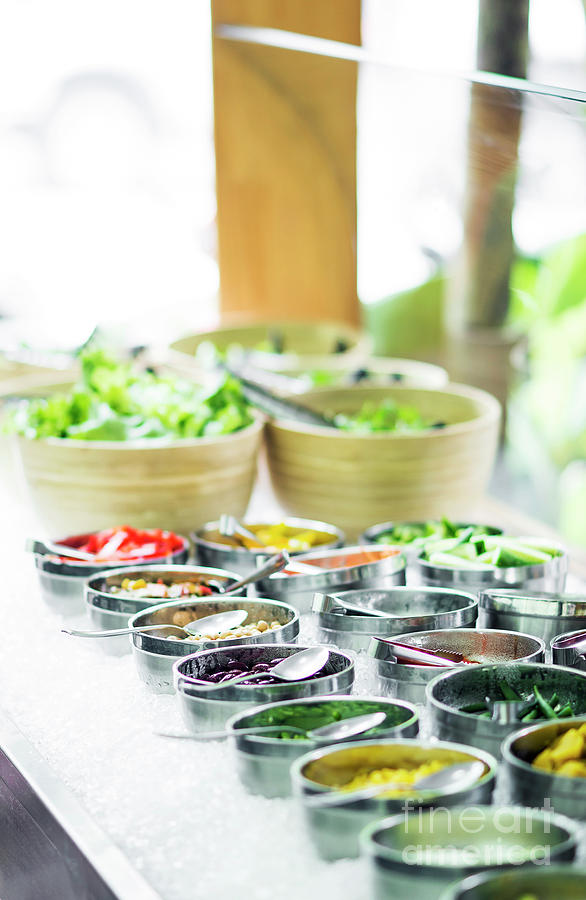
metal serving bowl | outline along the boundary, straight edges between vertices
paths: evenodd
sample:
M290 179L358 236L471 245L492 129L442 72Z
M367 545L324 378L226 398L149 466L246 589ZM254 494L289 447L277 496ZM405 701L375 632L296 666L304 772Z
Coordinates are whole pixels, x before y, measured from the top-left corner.
M82 561L74 561L62 562L53 556L34 554L34 558L43 598L47 604L60 613L68 615L76 615L84 612L84 587L87 580L100 572L116 570L120 568L136 568L139 561L135 560L125 563L119 560L111 563L106 562L90 565ZM143 564L151 566L168 563L181 564L186 563L189 555L189 541L182 535L183 547L169 556L150 559ZM76 547L81 545L89 538L91 533L58 539L57 543Z
M563 629L567 631L581 627L586 628L586 596L582 594L569 594L545 592L527 592L519 590L484 590L479 595L479 627L503 628L535 635L543 639L547 642Z
M239 646L203 651L177 661L173 667L173 681L184 720L188 728L194 732L223 729L231 716L255 706L290 699L298 700L307 697L325 694L350 693L354 679L354 663L348 656L339 652L330 651L329 659L321 674L311 679L268 685L242 684L224 687L211 693L204 682L197 680L199 674L212 673L226 667L230 660L265 662L289 656L308 647L294 644L267 644L252 647L241 642Z
M310 612L314 593L319 592L329 594L359 588L388 588L405 584L406 559L398 552L376 561L335 568L324 568L323 572L305 575L285 575L278 573L257 583L257 591L297 605L302 613ZM353 546L321 552L317 549L309 553L301 554L296 557L297 561L311 564L313 559L335 557L345 554L351 555L373 547Z
M277 644L296 641L299 631L299 613L294 607L270 599L235 597L231 599L215 599L209 598L179 602L168 601L148 608L134 615L128 623L132 627L161 623L161 630L132 634L130 640L139 676L149 687L158 692L173 693L173 663L199 650L255 644ZM173 613L182 610L195 610L198 618L234 609L245 609L249 614L249 620L281 621L283 627L246 638L196 641L171 639L177 632L173 629L166 629L164 625L171 622Z
M415 572L423 583L463 590L482 591L501 588L508 589L520 588L524 590L563 591L565 585L568 568L568 554L564 551L560 556L554 557L546 562L534 565L496 568L492 570L451 567L434 565L418 555L413 563Z
M166 583L176 583L190 580L197 581L211 579L219 582L226 588L237 581L240 576L227 570L186 565L155 566L147 564L130 568L118 568L101 572L86 581L84 590L86 607L89 618L96 629L106 630L126 627L129 617L153 605L155 598L133 597L130 592L122 593L111 593L111 587L120 586L125 578L135 579L143 578L147 581L155 581L162 577ZM117 655L131 651L127 636L103 640L104 648L109 652ZM242 595L244 588L231 596ZM164 602L178 603L177 599Z
M361 771L387 767L410 767L434 760L443 760L448 764L463 761L479 760L485 764L485 772L476 783L466 788L449 792L438 792L433 799L417 800L415 791L396 797L379 797L353 800L349 792L344 803L334 807L313 808L304 802L305 821L318 853L323 859L332 860L359 856L359 835L364 826L386 815L412 810L418 807L489 803L494 786L498 762L489 754L456 744L402 740L351 742L318 749L295 760L290 768L294 793L303 800L334 789L347 783Z
M401 586L385 590L364 589L331 594L315 593L311 610L318 615L318 633L320 641L356 651L368 649L370 637L396 635L434 629L470 627L476 623L479 603L474 595L461 592L431 587L414 588ZM386 613L385 618L344 612L344 601L368 610L373 608Z
M238 735L239 730L254 725L258 714L268 714L283 707L311 707L334 704L344 701L352 701L356 708L355 715L381 711L393 716L394 725L387 725L384 721L375 737L369 732L354 736L353 741L393 738L411 738L417 736L419 728L419 716L411 704L374 697L343 695L289 700L260 706L240 712L228 720L227 727L234 734L238 770L241 781L250 792L268 797L285 797L291 794L290 766L295 759L320 745L313 741L305 739L283 740L266 733L262 735Z
M390 521L371 526L362 533L359 540L362 543L372 543L378 546L385 546L385 542L379 543L378 538L398 526L412 525L425 526L427 522L421 521ZM395 546L401 549L410 561L416 558L420 553L422 548L420 544L394 544L390 541L389 546ZM503 533L501 528L473 523L458 522L454 523L456 528L481 527L488 535L500 535Z
M256 567L259 556L265 555L263 548L248 549L208 539L204 535L219 529L219 521L207 523L199 529L190 535L194 546L197 560L204 565L228 568L242 575L249 575ZM323 522L299 518L287 517L280 519L274 519L261 522L257 520L251 523L243 523L250 525L271 525L284 524L289 527L297 528L301 531L309 530L329 534L332 539L315 546L314 550L325 550L334 549L342 546L345 539L344 533L333 525ZM291 556L295 556L299 553L288 551Z
M519 870L493 873L491 872L470 876L446 889L442 894L440 900L511 900L520 900L524 897L533 896L542 900L583 900L586 893L586 869L567 865L524 867Z
M420 632L400 636L400 641L416 647L433 650L441 649L461 653L467 658L478 659L482 663L498 664L509 661L530 662L543 662L545 650L543 641L528 635L523 635L512 632L491 630L457 629ZM398 662L391 646L383 640L372 638L367 653L376 660L376 688L385 696L400 697L414 703L425 703L425 688L433 678L440 674L453 671L453 667L445 667L408 665Z
M553 664L570 667L576 669L586 671L586 656L580 653L575 649L571 647L564 647L556 648L554 645L558 639L573 637L586 632L586 618L585 616L583 627L575 631L559 634L552 638L550 644Z
M484 701L487 696L494 701L503 699L498 683L504 682L521 696L531 695L534 684L548 698L555 691L565 700L570 701L578 715L586 714L586 675L571 669L532 663L509 663L504 665L467 666L438 675L428 684L426 692L427 705L431 715L433 734L443 740L453 740L486 750L499 758L501 743L507 735L524 727L524 722L517 721L507 724L458 711L461 706Z
M545 811L526 809L522 807L463 807L440 809L391 817L367 826L360 836L361 851L370 858L374 900L412 900L414 895L420 900L439 900L444 890L455 880L487 870L526 866L541 874L545 867L543 859L564 862L574 859L579 839L578 826L567 818ZM501 894L490 894L492 900Z
M513 801L524 805L553 808L557 812L579 819L586 819L586 778L562 776L534 768L531 764L532 760L559 735L571 728L586 724L586 716L543 723L518 731L504 740L502 747L503 759Z

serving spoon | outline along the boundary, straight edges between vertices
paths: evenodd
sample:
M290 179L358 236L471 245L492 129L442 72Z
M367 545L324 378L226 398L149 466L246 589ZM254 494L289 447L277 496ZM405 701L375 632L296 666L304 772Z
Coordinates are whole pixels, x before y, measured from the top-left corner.
M581 655L586 654L586 631L580 631L579 633L558 639L552 645L552 649L574 649Z
M237 737L248 735L260 735L277 731L285 731L303 735L309 740L319 743L328 743L343 740L370 730L383 722L386 717L386 713L382 711L351 717L306 731L303 729L285 724L243 728L230 731L225 730L187 734L156 732L160 736L193 740L198 741L214 740L232 736Z
M382 642L391 646L399 663L404 662L408 664L415 664L439 667L451 667L459 665L459 663L441 653L411 646L405 643L391 639L381 638L377 638Z
M89 631L73 629L61 629L62 632L73 636L95 638L110 637L150 631L165 628L174 628L184 633L189 637L199 633L206 636L238 627L246 620L248 614L247 610L236 609L204 617L182 626L166 623L127 627L119 629L98 631Z
M483 763L477 760L466 763L459 763L448 766L430 775L420 778L412 784L408 784L397 782L389 782L385 784L372 785L363 789L349 792L337 791L303 798L304 805L310 808L322 808L333 807L350 802L373 798L392 790L411 790L415 793L445 791L446 789L463 788L474 783L483 774L485 767Z
M212 683L194 679L197 683L197 687L213 691L258 678L265 678L269 675L283 681L290 682L305 679L315 674L325 666L329 657L329 650L324 647L312 647L296 653L282 660L267 672L247 673L219 683Z
M220 517L218 530L221 535L234 538L242 543L242 538L252 542L260 548L267 547L266 543L261 540L258 536L244 526L234 515L222 514Z
M77 548L49 541L43 541L36 539L28 538L25 543L25 551L43 555L53 555L61 557L68 557L75 559L91 562L95 564L101 563L98 555L79 550Z

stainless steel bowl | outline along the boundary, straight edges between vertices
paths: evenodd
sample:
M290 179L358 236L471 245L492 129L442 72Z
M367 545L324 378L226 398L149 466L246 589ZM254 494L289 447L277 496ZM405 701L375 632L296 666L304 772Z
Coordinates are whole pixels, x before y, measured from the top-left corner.
M360 543L373 543L379 546L385 546L385 543L379 543L378 538L382 535L398 526L412 525L425 526L427 522L421 521L391 521L377 524L370 527L363 532L359 539ZM410 562L419 555L422 549L421 544L395 544L389 543L389 546L398 546L407 557ZM492 526L466 522L458 522L454 523L456 528L481 527L488 535L499 535L503 533L502 529Z
M359 856L359 836L363 827L387 814L433 806L448 807L465 803L470 804L489 803L495 783L497 762L490 754L457 744L452 744L411 740L381 740L357 743L351 742L319 749L301 756L290 766L294 793L303 801L318 794L329 792L347 783L359 772L379 768L418 765L431 760L444 760L446 764L477 759L485 764L485 772L475 784L464 789L438 793L433 800L416 800L416 793L386 798L352 799L350 792L345 803L335 807L316 808L304 803L305 822L319 856L324 859L331 860Z
M371 637L397 635L404 633L451 628L461 628L473 626L477 620L478 602L475 595L432 587L397 587L385 590L364 589L331 594L315 593L311 610L318 615L318 635L320 641L338 646L344 649L367 650ZM344 612L344 601L368 610L373 608L386 613L385 618Z
M94 565L75 561L61 562L55 557L35 553L34 558L43 598L46 603L57 612L67 615L77 615L84 612L84 587L87 580L103 571L113 571L123 567L134 568L138 565L136 561L123 562L117 561L110 563L104 562ZM189 541L183 537L184 546L170 556L151 559L145 565L181 564L186 563L189 556ZM89 538L90 534L60 539L57 543L76 540L75 546Z
M530 806L546 807L576 819L586 819L586 778L562 776L534 768L531 764L532 760L559 735L570 728L586 724L586 717L570 718L536 725L516 732L504 740L502 750L506 775L509 781L511 794L514 802Z
M535 565L496 568L492 570L450 567L433 565L418 555L413 563L414 570L421 583L477 592L500 588L507 589L519 588L534 591L564 591L568 567L568 556L564 551L560 556L554 557L546 562Z
M98 630L122 628L128 624L129 617L153 605L155 598L134 597L126 593L116 594L111 592L112 587L119 587L125 578L135 579L142 578L148 581L154 581L162 577L166 583L175 583L190 580L196 581L210 579L220 582L226 589L241 577L235 573L221 569L182 565L167 565L163 566L146 564L141 566L118 568L101 572L87 580L84 587L86 609L93 626ZM119 655L130 651L130 644L127 636L103 640L104 649L111 654ZM239 596L245 591L244 587L231 596Z
M559 634L552 638L550 643L552 658L552 662L557 665L566 666L586 672L586 655L578 653L576 649L569 647L556 648L554 645L558 639L572 637L586 633L586 618L585 616L583 627L577 630Z
M173 663L199 650L206 650L219 647L231 648L235 646L255 644L276 644L296 641L299 631L299 613L294 607L270 599L235 597L231 599L204 599L180 602L167 602L152 606L134 615L129 622L131 627L161 623L161 630L132 634L130 640L139 676L147 685L157 692L173 693ZM171 639L177 632L163 626L172 622L171 616L178 610L195 610L198 618L233 609L243 609L248 611L250 621L265 620L269 621L278 620L283 627L246 638L197 641Z
M406 560L400 552L377 561L335 568L324 568L323 572L306 575L293 575L289 576L278 573L257 583L257 591L294 604L302 613L310 612L313 597L316 592L328 594L359 588L388 588L405 584ZM335 557L345 554L351 555L366 549L360 545L322 552L318 550L296 556L297 561L310 563L317 555L321 558Z
M297 699L263 705L240 712L228 720L227 727L233 734L235 739L237 767L241 781L250 792L268 797L283 797L291 795L290 765L296 758L322 745L307 739L283 740L266 733L262 735L238 735L239 730L255 724L256 717L260 714L268 715L283 707L311 707L336 704L342 701L352 701L356 708L355 716L376 711L385 711L397 724L387 726L384 721L375 739L416 737L419 729L419 717L413 705L398 701L391 701L376 697L343 695L334 696ZM354 741L373 740L375 736L370 731L355 736Z
M229 661L242 659L266 662L291 655L307 647L294 644L274 644L253 647L241 644L227 649L219 648L193 654L185 659L178 660L173 667L173 680L182 714L188 728L194 732L223 729L230 717L249 708L262 704L291 699L296 700L317 695L351 692L354 679L354 663L346 654L332 651L322 674L315 678L294 682L285 682L273 685L237 685L225 687L210 693L205 682L197 681L197 676L202 673L215 671L227 665Z
M586 628L586 596L582 594L569 594L545 592L527 592L519 590L485 590L479 594L479 627L505 628L538 636L548 642L562 629L569 631L581 627Z
M521 635L513 632L490 630L457 629L420 632L400 636L400 640L413 646L433 650L443 649L461 653L467 658L478 659L483 663L498 664L508 660L522 662L544 662L545 647L543 641L528 635ZM408 665L398 662L390 645L383 640L372 638L367 653L375 659L376 673L376 690L385 696L400 697L414 703L425 704L425 691L429 682L439 674L453 671L453 667L439 667Z
M510 900L521 900L525 897L533 896L542 900L583 900L586 895L586 868L579 868L572 865L552 865L554 866L526 867L516 870L495 873L491 872L470 876L447 888L441 896L440 900Z
M261 549L250 550L245 548L212 541L205 538L205 534L211 531L217 531L219 527L219 521L209 522L190 535L194 547L197 560L204 565L228 568L242 575L248 575L256 568L258 559L264 555L269 555L271 551L265 552ZM282 524L301 530L312 530L331 534L332 539L315 547L315 550L327 550L341 547L345 539L344 533L335 526L328 523L306 519L290 517L263 521L256 520L250 524L257 525L261 524L265 525ZM291 556L295 556L299 553L288 551Z
M463 807L441 809L391 817L367 826L360 836L361 850L369 858L373 880L372 900L413 900L438 900L452 881L490 869L501 871L506 868L526 866L539 873L545 870L543 861L567 862L575 858L579 837L578 827L570 819L549 812L518 807ZM501 894L491 894L492 900Z
M534 684L548 698L555 691L565 700L572 703L577 715L586 715L586 675L571 669L532 663L508 663L503 665L468 666L438 675L428 684L426 692L427 704L431 717L433 734L443 740L453 740L486 750L499 759L501 745L506 736L524 727L524 723L519 721L507 724L458 711L463 706L484 701L487 696L494 701L503 699L499 683L504 682L521 696L531 696Z

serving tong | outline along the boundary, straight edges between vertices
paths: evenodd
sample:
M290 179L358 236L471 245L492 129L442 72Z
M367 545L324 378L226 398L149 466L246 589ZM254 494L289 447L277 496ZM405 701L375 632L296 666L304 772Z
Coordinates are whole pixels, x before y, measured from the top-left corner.
M221 367L240 383L242 394L250 403L272 418L291 420L310 425L329 428L336 428L332 419L293 401L280 397L256 381L243 377L240 370L224 362Z

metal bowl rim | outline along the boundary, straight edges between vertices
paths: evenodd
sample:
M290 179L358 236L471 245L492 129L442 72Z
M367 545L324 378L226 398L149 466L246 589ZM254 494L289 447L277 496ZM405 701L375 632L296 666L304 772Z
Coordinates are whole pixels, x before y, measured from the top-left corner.
M131 604L157 598L141 598L125 597L99 589L92 584L95 580L113 577L120 575L126 576L131 572L139 572L144 575L151 571L156 574L175 573L180 574L201 573L218 577L224 577L235 583L243 576L225 569L195 565L187 564L139 565L131 569L123 566L113 570L103 570L85 579L84 588L84 595L87 605L103 608L97 603L93 603L93 598L110 598L115 597ZM177 601L181 598L169 598L165 603ZM238 592L230 596L241 596ZM222 598L222 594L214 595Z
M336 701L354 701L377 702L389 706L400 707L409 711L412 715L403 722L389 730L411 726L420 722L420 716L414 704L408 701L371 695L333 694L312 696L260 704L235 713L226 721L226 729L230 731L233 737L238 737L238 730L235 726L239 720L260 713L268 708L301 704L305 705ZM283 740L265 735L246 735L247 739L278 746L283 746ZM313 745L312 740L296 742Z
M191 686L205 686L209 682L203 682L193 677L179 672L179 665L183 664L188 660L200 655L216 653L227 648L218 646L186 655L173 664L173 681L177 691L183 693L180 679ZM247 650L258 645L263 651L269 648L280 649L288 648L299 651L323 645L315 644L300 645L295 643L284 642L284 643L243 644L231 645L229 650ZM315 683L349 672L354 670L354 660L347 654L337 648L333 649L328 648L329 653L342 657L347 661L348 665L338 672L311 679ZM246 689L255 685L235 685L234 688ZM296 684L299 682L284 682L284 684ZM262 685L261 687L272 687L277 685ZM224 698L218 697L218 701Z
M377 523L370 526L361 533L359 540L367 542L371 541L373 537L390 530L398 526L407 525L425 525L430 521L440 521L438 520L422 520L415 519L411 520L393 520L386 522ZM480 527L490 529L490 534L494 536L503 534L503 530L497 526L489 525L485 523L471 522L458 522L451 523L457 528L466 527ZM395 546L407 548L411 546L412 542L406 543L389 544Z
M515 881L514 876L518 875L522 877L528 875L535 875L535 871L530 867L522 866L519 870L509 869L505 871L497 868L469 875L447 886L445 892L441 895L440 900L461 900L463 892L480 887L486 884L490 885L492 881L496 881L506 875L508 880ZM586 879L586 867L581 867L569 862L539 867L539 873L544 874L553 878L570 874ZM514 883L510 886L514 888Z
M582 716L553 720L549 720L517 730L506 737L501 746L501 753L504 761L513 767L537 777L542 776L560 779L574 787L580 785L586 790L586 778L582 777L563 776L556 773L537 769L517 756L513 749L513 744L516 740L547 727L557 724L566 724L570 727L576 724L586 724L586 713Z
M356 742L348 741L325 746L308 752L297 758L291 765L291 776L298 780L302 787L308 785L317 793L331 793L335 788L312 781L304 776L302 770L306 765L334 752L350 749L364 749L375 746L393 747L398 746L417 747L430 751L437 750L457 751L480 760L488 767L488 771L470 787L476 787L496 778L499 763L496 758L486 750L459 743L428 738L424 740L420 738L390 738ZM448 792L437 796L447 796L452 792Z
M434 677L426 686L425 691L427 704L443 711L448 712L462 721L470 721L470 714L466 714L436 698L433 692L437 684L442 681L447 680L456 674L460 675L464 672L476 672L489 669L502 668L510 669L516 667L542 670L565 673L578 676L586 679L586 673L571 667L554 665L549 663L511 661L507 663L491 663L476 665L471 669L464 667L450 668ZM545 720L550 723L555 720ZM491 724L489 719L486 724Z
M420 637L427 634L435 633L439 631L450 632L457 634L464 634L469 633L479 635L488 634L503 634L526 638L536 643L537 647L530 656L540 653L545 654L545 642L540 638L536 636L521 632L517 632L500 629L493 629L485 628L481 629L471 628L451 628L449 629L433 629L425 631L405 633L396 636L402 641L406 638L416 637ZM371 642L376 641L386 643L383 637L372 636L369 643L368 654L370 657L370 648L376 646ZM410 670L425 668L417 665L400 664L401 669ZM529 657L521 657L516 660L510 661L522 663L525 660L530 661ZM394 660L386 660L382 659L378 661L386 661L392 665ZM498 665L488 663L485 665ZM451 672L453 667L448 667ZM462 667L458 666L459 671Z
M143 563L132 561L125 563L120 560L99 562L95 565L88 564L85 560L76 561L72 560L66 563L55 561L50 554L33 553L36 568L43 573L57 575L63 577L82 578L86 579L94 577L103 571L110 573L115 569L123 568L141 565L174 565L168 561L189 552L190 548L189 539L183 535L177 534L183 540L183 546L177 549L170 554L151 558ZM81 535L74 535L58 540L69 540L73 538L85 536ZM88 536L96 532L87 532ZM176 565L185 565L181 562Z
M297 628L297 634L299 633L300 623L300 613L296 608L287 603L267 598L233 595L234 600L249 603L265 604L269 603L293 613L292 618L280 627L283 628L292 626ZM175 600L171 600L142 609L129 617L129 627L135 627L135 621L138 617L176 605L182 607L219 601L202 598L196 600L180 602L178 597ZM227 642L221 642L219 646L194 652L181 657L182 660L188 656L193 656L197 652L211 652L229 648L233 649L237 646L243 646L248 647L252 644L236 645ZM167 642L167 639L163 637L156 637L155 639L165 642L166 647L168 642L174 646L178 644L180 647L183 641L173 641ZM132 646L145 652L143 648L137 646L136 642L137 634L130 634ZM150 650L151 655L164 658L169 655ZM266 647L271 645L263 643L262 646ZM275 646L286 646L286 644L279 644ZM236 640L245 640L243 637ZM165 627L162 623L161 627ZM222 595L217 595L221 598ZM259 637L255 635L253 637Z
M278 525L282 524L296 527L298 523L306 523L308 527L313 526L324 526L313 530L326 532L332 536L333 540L317 546L327 549L338 549L342 547L345 541L345 533L334 524L304 518L287 516L282 518L270 517L266 522L252 521L246 517L241 520L245 526L254 525ZM262 547L250 549L218 543L205 539L201 533L208 530L217 529L219 525L219 520L207 522L198 529L190 532L190 537L193 543L211 550L223 552L233 552L244 558L252 554L257 555L267 551ZM298 556L300 551L287 551L292 555Z
M545 814L542 810L517 804L508 804L501 806L485 804L473 807L494 814L506 810L521 810L526 819L528 815L534 820L544 820L558 827L567 832L567 837L555 846L556 852L561 853L577 846L579 837L579 823L562 814L549 812ZM405 821L405 813L400 813L368 823L360 832L360 845L362 850L371 857L379 857L394 862L401 862L401 857L399 852L375 843L374 835L400 824ZM442 864L438 862L425 868L444 870L457 869L457 864ZM470 808L464 806L451 807L449 811L453 815ZM505 867L497 867L489 870L493 872L501 871ZM423 810L423 814L433 814L433 810ZM409 815L420 815L419 811Z
M326 596L335 600L341 598L363 594L371 593L375 591L386 594L420 593L434 595L442 594L454 595L468 601L467 604L453 609L418 615L417 618L432 618L439 615L446 615L452 613L463 613L477 609L479 605L478 600L471 592L461 591L457 589L423 585L419 586L407 585L400 585L387 588L362 588L326 593ZM390 615L371 617L377 620L394 622L399 619L408 619L416 617L405 613L405 615ZM344 614L343 618L351 620L355 619L362 621L367 617L362 614ZM340 615L332 611L321 611L314 613L320 617L325 616L340 618ZM432 631L436 629L425 629L425 631ZM474 629L456 629L460 630L476 630Z
M261 584L272 584L279 593L293 593L301 591L322 590L328 587L328 582L343 575L343 584L358 581L395 575L405 571L407 567L407 560L402 552L397 548L397 552L388 554L380 559L355 565L324 569L318 572L310 574L299 574L291 576L284 576L279 573L262 580ZM356 552L365 549L365 545L352 545L326 550L320 555L325 557L343 552ZM315 555L320 551L316 551L296 554L295 561L304 562L310 557Z
M586 595L577 593L569 594L562 591L552 592L526 591L521 588L511 589L494 587L484 589L479 592L479 608L504 614L531 616L539 618L550 618L553 614L557 618L575 620L583 617L586 624ZM515 599L527 601L535 605L534 609L519 609L515 607ZM563 611L569 603L585 609L582 615ZM538 604L547 604L545 609L539 609ZM490 601L501 601L501 605L496 604ZM562 612L558 612L561 606Z
M480 576L493 576L505 578L512 578L516 581L526 581L546 575L549 568L554 568L559 565L568 565L569 555L565 547L560 546L558 555L539 563L522 566L511 566L495 567L491 569L451 566L440 566L431 563L422 557L422 552L414 558L414 564L422 575L438 579L444 575L449 574L457 576L468 575L470 579ZM479 593L479 598L490 591L499 591L498 587L492 588L488 587Z

